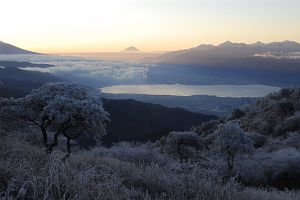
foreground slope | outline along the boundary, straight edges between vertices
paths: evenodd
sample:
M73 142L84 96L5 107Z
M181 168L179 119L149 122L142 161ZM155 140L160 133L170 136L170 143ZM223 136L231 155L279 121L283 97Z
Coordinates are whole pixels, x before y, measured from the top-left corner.
M129 199L148 199L165 200L169 199L180 200L186 199L229 200L298 200L300 195L299 190L300 177L299 170L300 163L299 138L295 137L296 132L289 139L297 145L292 149L292 145L286 141L279 147L275 137L269 137L249 132L245 132L231 121L242 123L252 119L249 109L259 116L263 113L272 113L277 107L268 107L279 101L290 103L286 112L275 112L285 120L297 113L299 98L299 89L285 89L278 93L270 95L260 100L256 104L234 111L229 117L210 121L193 130L197 132L173 132L157 141L138 144L123 142L116 144L109 148L102 146L98 146L88 151L79 148L66 159L62 137L54 152L45 152L40 133L30 128L16 130L2 129L0 124L0 191L2 199ZM232 165L232 173L227 174L226 160L227 145L230 151L233 149L236 156ZM251 137L256 146L243 154L237 155L238 151L243 150L253 144L248 137L253 135L256 137ZM186 157L186 162L178 161L178 151ZM215 126L225 127L228 121L227 128L215 130ZM203 149L202 143L212 142ZM268 119L268 114L258 119L261 120ZM126 110L125 114L130 115L132 110ZM252 125L243 124L243 128L251 127ZM122 110L125 105L114 108ZM290 112L292 106L296 112ZM137 125L131 128L142 128ZM225 148L221 150L218 145ZM220 141L220 136L225 139ZM144 110L138 109L139 113ZM266 144L271 144L268 148Z

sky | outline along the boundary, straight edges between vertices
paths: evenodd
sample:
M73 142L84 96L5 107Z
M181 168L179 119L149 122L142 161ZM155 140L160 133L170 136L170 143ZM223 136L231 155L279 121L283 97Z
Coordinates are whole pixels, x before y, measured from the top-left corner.
M168 51L189 48L205 43L218 44L228 40L235 42L253 43L257 41L267 42L289 40L300 42L300 0L0 0L0 40L30 50L45 53L97 52L110 52L119 51L132 45L144 51Z

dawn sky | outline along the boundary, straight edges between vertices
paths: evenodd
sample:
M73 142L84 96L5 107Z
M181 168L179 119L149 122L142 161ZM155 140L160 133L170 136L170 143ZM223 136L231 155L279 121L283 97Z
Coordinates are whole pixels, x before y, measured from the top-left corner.
M260 40L266 42L288 40L300 41L300 0L294 0L0 0L1 11L0 16L0 40L27 49L44 53L75 52L118 51L132 45L144 51L162 51L189 48L204 43L218 44L227 40L250 43Z

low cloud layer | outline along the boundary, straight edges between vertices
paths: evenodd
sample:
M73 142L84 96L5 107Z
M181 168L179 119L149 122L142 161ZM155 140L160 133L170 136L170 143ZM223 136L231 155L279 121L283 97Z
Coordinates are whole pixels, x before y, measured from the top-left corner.
M26 67L22 69L44 72L47 72L57 76L63 79L71 81L79 82L95 87L99 87L103 86L116 84L135 83L143 83L147 78L147 73L150 65L138 63L124 62L116 62L100 61L76 57L55 56L39 55L9 55L7 56L0 56L0 60L19 61L29 62L36 63L44 63L53 65L55 66L47 68L31 67Z
M268 58L283 59L300 59L300 52L292 52L283 54L283 53L267 52L266 53L256 54L255 55L255 56L260 57Z

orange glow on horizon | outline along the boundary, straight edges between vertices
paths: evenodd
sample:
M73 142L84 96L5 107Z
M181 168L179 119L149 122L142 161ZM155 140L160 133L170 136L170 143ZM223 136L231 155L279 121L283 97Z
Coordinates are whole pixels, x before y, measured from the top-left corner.
M144 52L163 51L171 51L195 47L201 44L212 44L216 45L229 40L235 42L253 43L257 41L267 42L290 40L300 42L300 14L299 10L300 0L254 0L250 1L230 0L123 0L30 0L23 1L14 0L1 2L0 22L1 26L0 40L17 46L26 49L43 53L105 52L118 52L130 46L134 46Z

